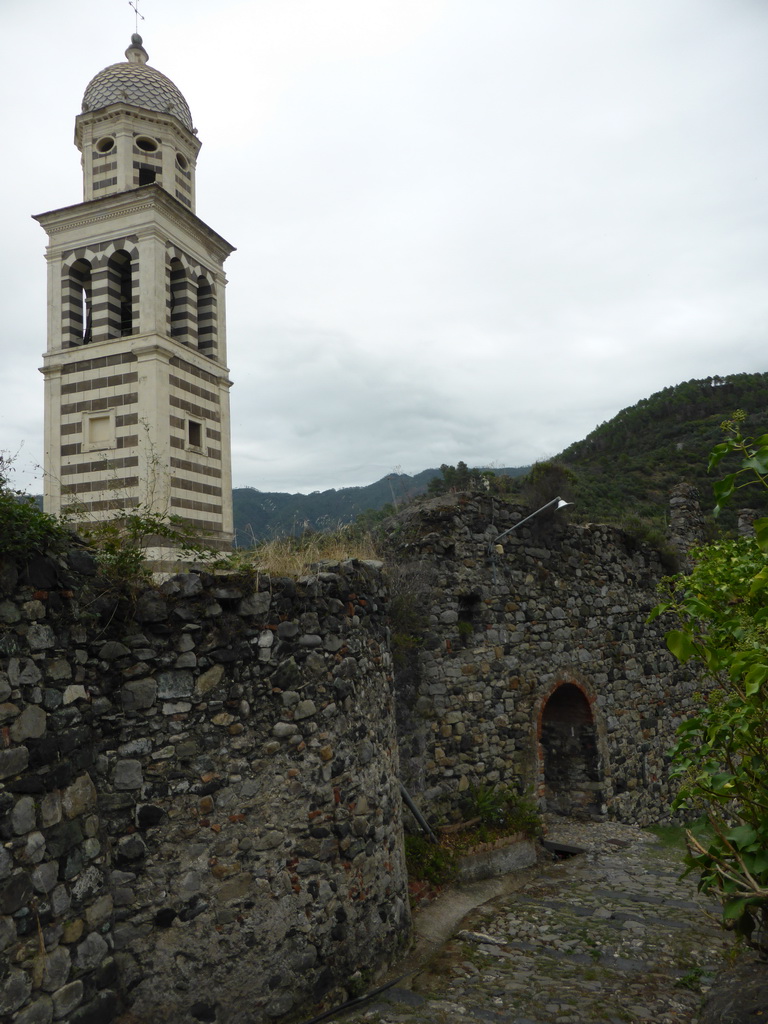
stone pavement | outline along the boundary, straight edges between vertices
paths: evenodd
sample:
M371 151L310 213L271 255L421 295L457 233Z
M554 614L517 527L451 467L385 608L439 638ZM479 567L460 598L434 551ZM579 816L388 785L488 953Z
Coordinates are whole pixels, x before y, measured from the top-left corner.
M460 920L451 921L450 904L456 895L458 914L466 913L467 895L447 893L415 916L418 939L412 958L399 968L408 975L391 988L339 1017L346 1024L595 1024L690 1024L699 1020L703 1001L716 974L726 968L734 942L719 926L717 906L696 893L694 879L680 879L681 850L663 845L651 832L615 823L583 823L553 818L546 838L582 847L587 852L505 878L507 892L499 890ZM476 894L479 903L484 894L481 885Z

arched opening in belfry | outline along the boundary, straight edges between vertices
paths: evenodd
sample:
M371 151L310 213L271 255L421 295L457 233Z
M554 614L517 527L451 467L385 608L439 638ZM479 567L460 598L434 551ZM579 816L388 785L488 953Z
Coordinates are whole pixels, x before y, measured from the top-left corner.
M191 333L191 322L194 311L192 307L189 284L186 270L179 258L175 257L170 260L170 333L172 337L188 341Z
M77 259L70 268L67 286L68 300L63 307L69 347L90 343L92 336L92 265L87 259Z
M109 337L129 336L134 333L133 284L133 270L131 255L124 250L118 250L108 259L108 305Z
M215 354L215 340L216 334L215 311L215 300L213 288L205 276L199 276L197 287L197 307L198 347L199 351L212 358Z
M541 713L539 738L543 761L544 796L547 810L559 814L575 816L591 816L599 812L602 801L602 775L595 724L590 703L582 689L573 683L564 683L557 687L546 702Z

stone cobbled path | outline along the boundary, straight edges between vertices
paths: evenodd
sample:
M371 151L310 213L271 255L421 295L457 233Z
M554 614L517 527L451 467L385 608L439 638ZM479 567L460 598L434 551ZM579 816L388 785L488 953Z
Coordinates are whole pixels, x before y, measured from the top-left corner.
M385 993L340 1017L347 1024L451 1024L457 1020L469 1024L681 1024L698 1021L703 999L715 975L725 967L732 940L718 926L716 906L696 893L694 879L680 879L681 850L663 845L651 832L611 823L590 825L562 821L551 826L547 839L584 847L585 853L526 872L517 890L491 900L468 914L435 956Z

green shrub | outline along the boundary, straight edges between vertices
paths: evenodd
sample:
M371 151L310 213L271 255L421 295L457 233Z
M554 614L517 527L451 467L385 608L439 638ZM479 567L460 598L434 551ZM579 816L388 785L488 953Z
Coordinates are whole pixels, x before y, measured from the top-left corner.
M62 546L68 534L58 518L42 511L31 496L13 488L8 481L12 460L6 454L0 454L0 556L23 556L42 552L52 547Z
M119 510L109 519L80 523L79 529L96 551L97 564L103 577L115 585L134 587L146 585L152 579L152 564L147 557L149 548L169 541L176 555L187 561L212 557L215 553L209 551L199 542L195 528L179 516L157 512L146 506L139 506L132 510Z

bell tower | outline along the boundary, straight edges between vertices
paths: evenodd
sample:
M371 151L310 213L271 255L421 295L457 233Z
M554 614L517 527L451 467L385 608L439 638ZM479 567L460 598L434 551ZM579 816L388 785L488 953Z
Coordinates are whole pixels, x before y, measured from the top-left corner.
M232 538L229 388L226 354L224 262L234 248L195 215L195 168L200 145L185 98L173 82L150 65L140 36L134 33L124 61L105 68L88 83L74 132L83 167L83 202L35 216L48 235L48 341L42 371L45 381L45 509L52 513L79 509L95 519L108 519L117 511L140 507L181 516L209 546L227 548Z

